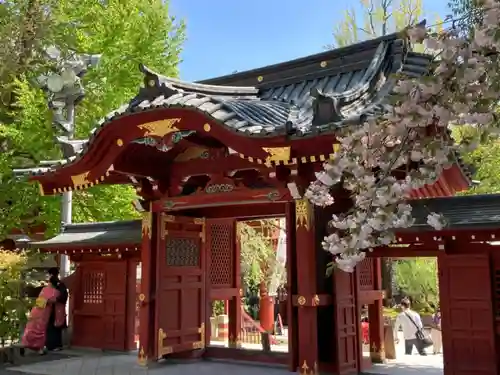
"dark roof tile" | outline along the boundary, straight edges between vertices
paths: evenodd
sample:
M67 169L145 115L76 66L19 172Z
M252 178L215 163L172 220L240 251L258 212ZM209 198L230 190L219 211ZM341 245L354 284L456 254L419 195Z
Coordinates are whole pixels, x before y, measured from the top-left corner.
M448 223L445 229L485 229L496 228L500 226L500 194L491 194L489 195L472 195L452 197L424 199L412 201L413 215L416 220L415 225L409 230L416 231L426 231L431 229L427 222L427 216L432 212L441 213Z
M125 245L140 245L142 240L141 225L141 220L135 220L133 221L124 221L70 224L63 227L63 231L58 235L48 240L31 242L29 246L33 248L49 249L58 248L73 247L112 246Z

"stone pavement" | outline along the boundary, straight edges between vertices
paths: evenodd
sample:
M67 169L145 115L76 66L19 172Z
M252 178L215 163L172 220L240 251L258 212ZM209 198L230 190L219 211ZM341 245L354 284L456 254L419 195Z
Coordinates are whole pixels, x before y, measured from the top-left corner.
M149 369L138 366L136 362L136 354L123 354L105 353L92 351L88 352L65 350L59 354L70 358L51 360L45 357L43 361L10 368L0 371L0 375L20 375L24 374L43 375L161 375L165 374L172 375L218 375L222 373L234 375L285 375L290 373L287 369L269 366L260 366L252 364L240 364L210 361L199 361L187 363L169 363L161 364ZM442 355L430 355L422 357L416 354L409 356L404 355L403 339L397 347L397 359L382 365L377 365L365 373L370 374L395 375L443 375L443 360Z
M167 374L172 375L218 375L222 373L234 375L281 375L290 374L286 369L267 366L259 366L243 364L237 364L208 361L198 361L189 363L169 364L169 363L158 365L154 368L148 369L141 367L136 364L137 355L133 354L99 355L98 354L89 354L79 357L47 362L43 362L19 366L10 368L5 373L0 371L0 375L20 375L24 374L43 375L159 375Z
M385 364L376 365L369 371L367 373L372 374L395 375L415 375L419 374L426 375L443 375L443 354L433 355L431 348L426 350L427 353L432 353L425 356L417 355L414 348L414 354L410 356L404 355L404 339L402 333L398 331L399 343L396 347L396 360L389 361Z
M389 361L385 364L376 365L369 371L367 373L372 374L395 375L443 375L443 360L442 355L429 355L424 357L417 355L413 355L411 356L403 356L398 359L393 361Z
M24 374L41 375L156 375L164 374L175 375L218 375L222 373L234 375L282 375L291 374L286 369L267 366L262 366L209 361L200 361L189 363L160 365L152 369L147 369L140 367L136 364L136 356L123 354L111 355L94 354L66 359L29 364L0 371L0 375L20 375ZM431 356L424 357L416 355L412 356L401 356L397 361L391 361L387 364L374 366L367 374L401 375L442 375L442 356Z

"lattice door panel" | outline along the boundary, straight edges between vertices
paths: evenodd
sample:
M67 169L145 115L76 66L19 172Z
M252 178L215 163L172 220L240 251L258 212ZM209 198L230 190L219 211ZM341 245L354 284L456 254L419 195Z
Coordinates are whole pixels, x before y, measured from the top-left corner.
M91 313L103 311L104 307L105 274L104 270L84 269L82 273L81 286L81 296L79 307L83 313Z
M167 237L166 242L166 262L168 267L198 267L200 263L200 250L199 241L194 238L173 238Z
M373 263L374 263L372 258L365 258L362 262L358 264L357 269L359 280L359 286L360 290L374 290L373 267Z
M210 262L209 272L211 287L215 289L220 288L229 288L233 287L234 279L234 264L235 258L234 253L235 249L234 238L234 221L216 222L210 223L207 227L207 235L209 240Z

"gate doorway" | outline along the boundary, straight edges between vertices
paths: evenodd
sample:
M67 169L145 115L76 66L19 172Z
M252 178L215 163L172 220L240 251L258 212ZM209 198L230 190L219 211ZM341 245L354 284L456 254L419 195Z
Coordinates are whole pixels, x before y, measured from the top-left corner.
M385 337L385 354L388 361L384 364L375 364L367 372L375 374L398 374L407 371L420 371L433 375L443 375L478 374L491 375L496 374L496 368L491 365L495 363L494 330L492 321L491 284L490 262L488 254L464 255L450 255L441 253L436 255L439 292L439 303L442 319L441 330L442 354L433 354L433 346L426 349L427 356L423 357L418 355L414 348L411 356L405 355L403 334L395 329L393 331L395 342L393 351L390 345L391 335ZM425 332L431 337L436 333L433 328L434 324L431 316L420 308L414 308L420 313ZM386 334L388 325L391 325L387 308L384 309ZM370 348L365 346L363 356L366 360ZM395 297L398 302L405 294ZM392 328L398 328L392 323ZM435 335L432 341L437 341Z
M220 282L220 273L212 273L212 295L210 309L210 346L216 348L231 348L251 352L258 355L268 355L289 353L288 330L288 308L287 275L286 222L285 217L233 222L233 235L227 239L236 238L232 255L221 259L220 252L221 232L218 224L210 237L213 245L210 250L211 256L211 273L220 267L223 259L232 261L238 287L234 297L229 299L220 293ZM230 286L233 280L226 280L226 286ZM233 278L230 272L222 274Z
M289 363L288 347L289 343L286 339L279 345L278 339L283 337L288 331L285 318L289 316L289 303L286 290L286 280L282 283L277 283L274 277L263 277L262 269L254 269L253 286L255 290L251 293L248 286L250 266L256 266L263 254L259 252L252 253L246 241L257 238L259 244L266 247L265 253L270 256L280 254L282 269L286 271L286 259L288 250L286 242L286 221L283 216L269 217L270 215L247 220L235 217L234 212L228 212L231 218L214 218L206 220L207 240L207 286L208 290L207 311L207 346L204 357L284 364ZM273 284L271 289L263 288L255 280L260 280L263 284ZM265 321L261 321L261 310L265 311ZM278 206L276 211L283 212ZM242 236L243 231L247 236Z

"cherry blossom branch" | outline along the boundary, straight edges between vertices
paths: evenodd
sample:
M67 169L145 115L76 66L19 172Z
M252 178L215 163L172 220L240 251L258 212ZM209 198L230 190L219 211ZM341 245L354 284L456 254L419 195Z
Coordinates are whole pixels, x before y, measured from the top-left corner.
M431 61L432 74L419 78L400 77L395 89L396 100L384 116L366 121L360 128L346 130L339 137L340 149L334 160L324 164L324 171L316 174L317 180L310 185L305 195L313 204L321 206L332 204L334 200L330 193L333 187L339 185L350 192L353 204L352 209L340 215L333 215L330 225L336 231L324 239L323 247L334 255L334 265L347 272L352 272L356 264L364 258L367 252L378 246L388 245L394 242L396 230L410 227L414 222L407 199L411 191L435 182L445 168L449 168L455 161L455 152L461 149L446 135L448 126L472 125L480 129L479 134L498 131L492 113L497 106L500 84L498 79L500 42L500 5L499 0L486 0L483 4L481 24L476 26L472 40L467 39L454 29L432 34L421 25L407 29L407 37L411 43L424 43L429 50L434 51ZM429 213L427 223L439 231L446 222L438 213ZM406 166L406 176L397 178L397 171Z

